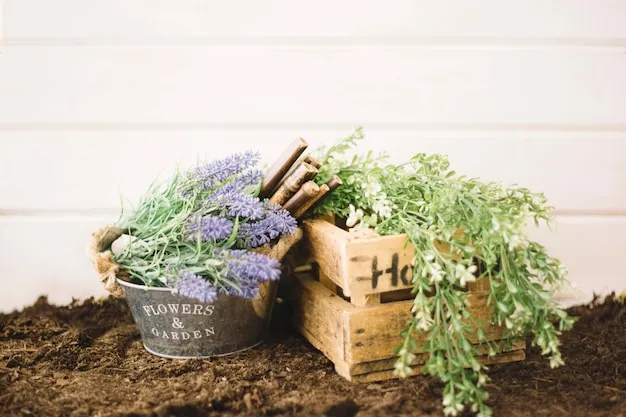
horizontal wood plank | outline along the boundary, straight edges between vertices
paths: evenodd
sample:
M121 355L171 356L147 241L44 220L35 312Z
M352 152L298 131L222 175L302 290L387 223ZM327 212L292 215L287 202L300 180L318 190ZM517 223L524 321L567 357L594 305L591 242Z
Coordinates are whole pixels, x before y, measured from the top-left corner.
M614 291L618 294L626 289L626 273L620 262L626 242L626 216L564 216L557 217L552 230L546 227L529 229L531 237L546 246L551 255L561 260L567 268L569 273L568 278L572 285L566 285L557 295L557 301L562 301L568 304L589 300L593 294L604 295Z
M486 365L496 363L503 363L507 355L501 355L506 352L518 352L514 357L519 357L519 351L523 352L526 347L526 340L516 341L511 343L511 348L507 350L505 342L499 341L494 342L496 351L503 351L497 357L487 357L488 346L480 344L477 348L477 354L482 356L482 363ZM372 374L374 372L393 371L397 357L389 358L375 361L355 363L348 365L348 371L351 376ZM425 364L429 357L428 353L415 354L416 357L413 361L413 366ZM493 360L495 362L486 362L485 359ZM422 370L414 369L418 374ZM497 361L499 357L501 361Z
M556 38L613 39L626 38L626 31L622 18L626 12L626 3L622 0L605 0L600 3L592 0L528 0L524 1L468 0L461 2L450 0L392 0L383 2L372 0L346 0L339 2L324 0L313 2L302 0L273 0L260 2L252 0L232 0L225 2L197 0L5 0L6 36L8 40L80 40L136 43L156 38L161 41L174 38L190 39L220 37L358 37L405 37L418 38L441 37L517 38Z
M555 50L542 48L424 47L394 48L372 47L258 47L206 46L202 47L91 48L87 47L6 47L3 53L0 70L0 127L21 129L28 126L125 124L138 125L217 125L336 124L349 125L355 122L385 126L465 127L496 126L561 126L624 130L626 126L626 82L626 56L620 48L566 48Z
M384 359L392 356L394 349L398 347L402 340L400 336L401 331L405 329L411 316L412 300L408 300L355 309L347 314L347 333L345 341L347 355L345 361L349 363ZM474 318L483 322L485 334L489 340L499 340L502 336L503 329L488 324L491 314L486 304L488 293L468 294L467 298L470 304L469 310ZM468 339L473 343L478 343L477 335L468 335ZM423 344L426 340L416 339L418 346Z
M80 130L0 132L0 177L8 179L0 182L0 211L74 210L105 209L117 211L121 196L135 203L156 176L167 177L177 165L188 166L200 159L213 159L246 149L262 149L264 160L269 164L292 139L301 136L308 140L312 148L346 136L351 130L350 126L327 129L294 126L282 128L262 129L249 128L221 129ZM369 128L365 127L367 137L361 144L362 150L388 151L396 162L405 161L412 154L419 152L448 154L453 168L458 172L487 180L518 184L546 194L552 204L561 212L592 213L626 213L626 175L621 167L626 157L626 133L593 132L465 131Z
M98 276L89 259L88 248L92 233L105 224L110 224L114 219L96 216L88 217L45 217L29 218L0 216L0 276L6 287L6 291L0 291L0 311L6 312L32 304L40 295L47 295L50 302L61 304L69 303L74 298L80 299L92 296L108 296L99 280Z
M368 383L398 378L394 373L393 367L385 370L378 370L367 373L354 375L346 374L345 370L349 368L344 364L339 364L336 368L338 373L353 382ZM524 360L526 355L524 350L514 350L509 352L505 352L493 357L483 355L478 358L480 363L487 366L497 364L514 362ZM414 375L420 375L424 366L417 364L410 368L412 368Z
M72 297L82 297L105 294L94 270L89 262L87 248L92 232L101 226L115 221L116 216L50 216L42 217L0 216L0 274L5 283L11 283L0 295L0 311L6 311L33 303L39 295L48 294L53 302L64 303L71 301ZM575 287L564 289L557 299L567 305L590 301L593 292L604 294L611 291L621 291L626 288L624 274L619 261L622 249L626 246L626 217L565 216L557 218L556 231L550 232L543 227L532 234L547 246L550 252L561 259L569 269L569 276Z

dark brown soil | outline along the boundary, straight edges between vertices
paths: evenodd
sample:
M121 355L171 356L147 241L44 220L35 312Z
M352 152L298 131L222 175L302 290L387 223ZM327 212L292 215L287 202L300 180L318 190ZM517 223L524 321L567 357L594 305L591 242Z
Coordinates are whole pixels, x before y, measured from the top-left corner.
M330 362L285 325L285 312L278 309L275 314L271 339L260 347L238 355L211 360L172 361L152 356L143 350L140 339L124 301L109 299L101 301L92 300L63 307L50 306L44 297L35 304L21 312L0 316L0 416L199 416L281 416L285 415L368 416L441 416L443 411L440 402L441 384L432 378L420 377L372 384L354 385L337 376ZM569 313L581 317L574 329L563 337L563 351L567 366L552 371L536 349L529 349L527 361L491 367L490 403L496 416L626 416L626 307L610 298L602 304L572 308Z

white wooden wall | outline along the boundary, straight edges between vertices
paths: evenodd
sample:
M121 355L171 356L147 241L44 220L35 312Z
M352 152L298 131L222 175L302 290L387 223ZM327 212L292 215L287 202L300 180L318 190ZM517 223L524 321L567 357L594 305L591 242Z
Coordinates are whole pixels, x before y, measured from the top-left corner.
M457 170L488 179L521 184L546 193L557 207L557 229L534 231L534 235L567 263L575 287L560 294L565 303L587 300L592 293L624 289L623 254L626 239L626 0L270 0L4 0L0 62L0 281L0 311L21 307L45 292L57 303L102 292L85 252L91 231L117 217L120 192L133 201L159 172L167 173L178 161L194 161L197 156L218 157L237 150L261 147L268 160L298 135L318 145L348 134L354 124L364 124L371 148L389 150L397 159L419 151L448 153Z

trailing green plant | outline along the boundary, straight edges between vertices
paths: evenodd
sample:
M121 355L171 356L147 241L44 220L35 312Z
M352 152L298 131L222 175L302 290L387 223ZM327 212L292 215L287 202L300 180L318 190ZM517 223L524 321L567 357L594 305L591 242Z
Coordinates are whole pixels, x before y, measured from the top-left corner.
M401 376L411 374L415 351L419 348L430 354L422 372L438 377L444 382L443 401L445 415L456 415L467 406L480 416L492 415L485 386L489 380L486 367L478 362L478 347L470 341L477 338L492 357L506 347L488 341L481 322L468 313L467 283L485 277L491 277L488 302L494 306L490 323L505 326L503 338L509 346L513 341L533 335L532 344L539 347L553 368L564 364L559 348L561 332L571 328L574 321L552 301L552 294L565 283L566 271L560 261L550 256L542 245L530 240L525 230L531 219L537 226L541 222L549 222L551 209L544 196L519 187L506 187L494 182L484 182L458 174L451 170L446 156L418 154L405 163L398 165L388 163L387 156L368 153L348 158L363 135L362 128L357 128L353 134L330 147L318 149L316 155L323 163L317 180L320 184L337 174L344 183L317 208L317 214L333 214L346 219L348 227L373 228L382 235L405 233L416 252L412 263L413 315L402 335L402 342L395 353L399 356L394 371ZM454 257L438 252L436 245L439 241L449 244ZM426 337L423 347L416 343Z

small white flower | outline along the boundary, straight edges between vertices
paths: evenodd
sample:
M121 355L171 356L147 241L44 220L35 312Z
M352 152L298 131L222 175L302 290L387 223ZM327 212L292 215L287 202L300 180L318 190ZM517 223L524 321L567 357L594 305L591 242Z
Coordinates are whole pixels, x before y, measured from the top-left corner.
M458 266L462 266L463 271L461 272L459 280L462 287L465 287L467 282L473 282L477 279L474 275L477 269L476 265L472 265L468 268L466 268L459 264L457 267L458 269Z
M494 231L498 231L500 228L500 224L498 220L494 217L492 219L492 227Z
M484 386L487 381L487 379L485 375L484 374L480 374L478 379L477 384L479 387Z
M372 206L373 210L382 218L387 218L391 216L391 207L389 201L381 199L382 200L377 200Z
M434 323L433 319L427 315L422 311L418 311L415 315L415 319L416 318L418 322L417 327L422 330L427 331L431 328Z
M443 275L441 266L437 263L430 263L432 264L427 264L427 268L428 266L430 270L430 283L436 282L440 282L442 281L444 277Z
M374 179L368 178L369 183L363 183L362 185L366 196L376 196L382 189L382 187L378 181Z
M449 406L448 406L444 408L444 415L449 416L453 416L453 417L458 415L458 411L455 407Z
M430 281L431 283L436 282L440 282L443 280L443 276L440 270L434 269L431 272L431 276Z
M405 377L411 375L413 372L412 368L407 363L412 363L415 358L415 356L409 353L408 353L406 349L402 349L399 353L400 356L405 358L405 360L398 360L394 365L394 373L401 377Z
M551 356L549 361L550 365L551 368L553 369L563 365L565 364L559 354L559 356L554 355L552 356Z
M557 339L554 339L549 342L549 345L548 345L552 352L558 351L557 350L557 349L560 344Z
M508 238L508 242L509 250L512 250L519 247L523 247L527 246L527 243L518 235L513 235Z
M429 330L432 326L432 322L425 320L421 321L420 321L417 327L423 331L425 332Z
M513 313L511 314L511 318L517 319L526 317L529 313L528 311L523 305L516 301L514 301L515 309Z
M355 208L351 203L349 206L349 213L348 217L346 221L346 226L351 227L355 226L358 222L362 220L364 214L363 210L359 209L355 209Z

